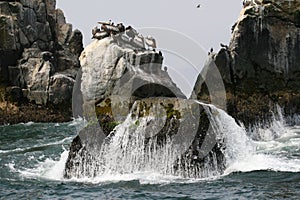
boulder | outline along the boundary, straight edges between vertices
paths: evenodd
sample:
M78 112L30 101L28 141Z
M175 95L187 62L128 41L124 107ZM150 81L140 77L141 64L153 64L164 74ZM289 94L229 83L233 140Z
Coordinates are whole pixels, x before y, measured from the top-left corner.
M49 89L49 101L56 105L63 104L71 104L73 88L75 81L74 79L65 75L61 74L55 74L55 75L51 77L49 84L50 84Z

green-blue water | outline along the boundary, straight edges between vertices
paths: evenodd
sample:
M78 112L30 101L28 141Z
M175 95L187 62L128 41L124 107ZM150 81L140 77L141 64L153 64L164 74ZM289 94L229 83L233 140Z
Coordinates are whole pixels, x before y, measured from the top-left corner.
M62 172L70 143L76 134L76 128L80 122L72 122L61 124L39 124L31 123L0 127L0 199L7 199L263 199L300 199L300 127L286 128L286 134L275 140L259 143L258 153L249 160L233 163L229 174L221 177L214 177L204 180L185 179L177 177L167 176L151 173L125 175L121 177L116 176L102 177L96 180L85 179L77 180L66 180L62 178Z

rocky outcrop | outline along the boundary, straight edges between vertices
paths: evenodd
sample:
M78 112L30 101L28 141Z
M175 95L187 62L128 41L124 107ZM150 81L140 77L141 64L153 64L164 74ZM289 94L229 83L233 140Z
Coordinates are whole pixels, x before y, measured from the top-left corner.
M130 108L135 100L150 97L176 97L185 98L182 92L176 86L171 79L167 72L162 70L162 64L163 58L161 53L150 50L137 48L132 42L125 43L122 38L123 33L113 37L108 37L101 40L95 40L89 45L85 49L80 56L80 60L82 68L82 75L80 87L82 89L78 93L82 94L83 102L75 102L77 108L83 105L83 109L85 118L89 119L97 117L99 119L111 121L112 118L115 121L123 121L129 112Z
M136 159L143 159L132 166L140 169L153 164L161 164L156 161L143 162L150 153L162 151L165 147L172 148L161 154L173 152L175 155L166 155L168 163L164 163L169 173L176 174L188 177L199 177L206 176L200 171L206 166L210 166L216 174L220 174L224 169L224 156L222 152L221 138L217 139L216 133L209 129L209 118L204 108L193 100L187 100L178 87L174 84L167 71L162 70L163 57L161 52L147 49L142 45L134 42L135 32L128 36L126 32L96 39L84 49L80 57L80 61L82 66L80 84L76 83L78 91L74 91L75 96L82 96L81 100L72 103L75 108L82 106L83 114L88 123L73 141L71 145L64 176L68 178L75 177L93 177L101 174L110 167L120 171L115 173L126 173L132 171L122 166L113 166L123 162L130 163L126 156ZM112 147L118 148L112 152L117 159L115 163L105 164L113 157L105 158L109 154L105 148L110 148L111 140L126 138L130 137ZM142 151L139 155L130 156L131 151ZM208 133L210 140L204 142ZM148 148L152 152L145 152ZM140 34L138 38L144 38ZM122 145L128 147L123 149ZM170 143L171 138L174 143ZM129 150L130 146L134 149Z
M209 107L205 105L201 105L192 100L173 98L149 98L135 101L130 112L125 121L114 129L107 137L102 134L98 125L89 126L85 131L81 131L77 137L73 140L66 166L64 176L68 178L96 177L108 173L118 174L129 173L133 171L154 170L157 172L173 174L185 177L191 177L196 178L222 174L225 168L224 146L221 144L223 135L210 127L210 118L208 113ZM164 160L157 160L163 156ZM110 153L112 147L114 151ZM140 162L133 162L137 160ZM115 160L115 162L109 162Z
M260 5L247 5L243 8L239 18L233 29L232 38L228 47L224 46L217 54L211 54L212 62L216 64L222 76L225 85L227 96L227 109L230 115L234 116L237 120L241 121L247 126L263 120L268 121L272 116L277 104L283 107L286 115L292 115L296 113L300 113L300 97L299 93L300 87L300 70L299 66L300 60L300 28L299 23L300 3L297 1L273 1L263 0ZM207 89L199 77L195 87L195 91L198 99L209 101Z
M36 107L44 107L56 112L62 107L67 111L65 118L71 118L71 95L77 72L80 66L79 59L79 55L83 49L81 32L77 30L72 31L72 25L67 23L63 13L61 9L55 9L56 1L50 0L22 0L18 1L0 1L0 84L2 88L6 88L6 100L17 100L18 106L21 104L24 106L29 105ZM16 98L13 93L9 93L12 87L16 90L21 91ZM30 120L30 115L27 119Z

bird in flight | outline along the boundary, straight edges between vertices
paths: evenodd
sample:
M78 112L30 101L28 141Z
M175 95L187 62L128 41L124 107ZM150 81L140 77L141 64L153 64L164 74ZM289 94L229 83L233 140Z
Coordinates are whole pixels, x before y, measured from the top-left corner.
M201 6L201 4L199 4L198 3L197 8L200 8Z

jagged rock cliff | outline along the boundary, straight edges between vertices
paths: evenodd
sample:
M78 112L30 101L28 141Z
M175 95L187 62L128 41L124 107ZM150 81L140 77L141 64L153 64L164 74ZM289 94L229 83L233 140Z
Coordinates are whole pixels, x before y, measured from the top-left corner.
M228 47L224 47L216 54L211 55L221 74L224 82L227 94L227 109L230 114L247 125L254 124L262 120L270 120L276 104L284 108L286 115L292 115L300 112L300 97L299 93L300 87L300 70L299 66L300 60L300 5L299 1L273 1L263 0L260 5L256 4L248 5L243 8L237 22L233 27L233 31L232 38ZM198 99L209 101L208 93L205 84L201 85L201 77L199 77L195 87L195 91Z
M16 113L10 113L3 107L1 115L4 116L0 123L14 122L31 120L38 121L48 120L50 121L58 121L70 119L71 115L71 100L72 90L77 71L80 66L78 57L83 49L81 32L77 30L72 31L72 25L67 23L62 10L55 8L56 4L56 0L21 0L17 1L0 1L0 77L1 93L3 97L1 101L16 107ZM51 117L44 117L39 112L43 112L47 115L52 115L52 120ZM40 110L36 114L31 114L34 109ZM39 115L39 117L30 118L33 115ZM64 110L59 108L64 106ZM12 102L17 102L17 105Z

